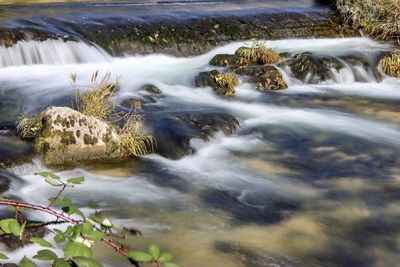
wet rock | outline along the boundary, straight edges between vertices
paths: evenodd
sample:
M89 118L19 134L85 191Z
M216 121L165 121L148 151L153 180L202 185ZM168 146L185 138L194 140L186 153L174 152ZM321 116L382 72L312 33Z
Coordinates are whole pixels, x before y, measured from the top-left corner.
M14 130L0 130L0 167L5 167L7 168L19 164L31 162L32 156L32 144L28 142L21 140Z
M35 119L40 121L41 125L34 142L34 148L36 152L43 153L44 164L61 164L85 160L102 159L110 159L122 157L125 155L121 148L121 140L114 128L103 121L93 117L84 115L72 109L65 107L50 107L37 115Z
M384 56L381 60L380 63L382 70L386 75L398 78L400 78L400 51L392 51Z
M161 94L162 92L159 88L151 84L147 84L143 86L142 86L141 90L143 90L149 93L154 94Z
M288 87L286 83L283 79L282 75L278 69L274 66L268 65L262 66L247 66L238 68L235 72L240 75L244 75L249 76L251 81L254 82L257 89L262 91L275 90L280 90L285 89Z
M307 83L314 84L318 84L324 81L331 80L333 77L330 69L333 68L338 70L344 67L343 66L338 59L331 57L319 57L314 55L310 53L301 53L303 54L296 55L292 61L288 63L293 73L297 79L299 79Z
M227 72L229 73L221 73L216 70L211 70L213 71L203 72L199 73L199 75L195 77L195 85L198 87L208 87L206 86L212 87L214 91L217 95L226 96L232 96L235 92L235 88L238 84L238 77L233 73Z
M211 65L222 67L232 67L238 64L239 58L237 55L223 54L218 54L212 58L209 63Z
M210 140L217 132L221 131L228 135L232 134L237 129L239 124L235 117L231 115L221 113L199 112L200 113L180 114L172 114L167 117L160 118L160 116L151 117L147 117L148 120L152 120L153 130L153 135L157 141L157 148L156 152L161 155L168 158L177 159L181 158L186 155L194 153L196 151L190 145L190 141L194 138L199 138L205 141Z

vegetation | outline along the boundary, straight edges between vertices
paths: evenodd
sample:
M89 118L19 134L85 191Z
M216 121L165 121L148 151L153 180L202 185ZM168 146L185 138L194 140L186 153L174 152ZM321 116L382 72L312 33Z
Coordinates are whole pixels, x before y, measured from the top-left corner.
M241 64L245 65L250 64L262 64L260 65L269 64L275 64L279 62L280 61L280 57L278 53L274 50L271 48L267 47L265 43L256 42L250 47L241 47L234 53L242 58L242 60Z
M12 207L15 212L14 216L0 220L0 237L2 238L15 236L21 243L34 243L43 248L31 259L24 257L19 262L19 267L34 267L38 265L33 261L49 261L53 267L83 266L88 267L98 267L103 265L93 258L92 244L96 242L103 242L110 246L117 253L124 256L128 259L136 266L141 266L138 264L150 264L159 267L178 267L170 261L174 258L170 253L162 252L156 245L152 244L148 247L148 252L128 250L118 242L117 237L120 238L129 234L139 232L128 229L126 230L121 229L116 226L108 219L103 217L98 213L86 217L82 211L67 198L61 198L62 194L66 189L81 184L84 180L83 176L72 178L65 181L53 173L49 172L36 173L44 178L45 182L60 189L55 197L49 199L49 204L44 206L7 199L2 198L0 201L0 206ZM46 228L53 236L55 242L62 248L63 256L59 257L54 251L55 248L53 244L40 237L35 237L30 233L37 228ZM53 221L38 223L33 223L26 219L25 212L40 212L54 217ZM6 254L0 252L0 260L7 260L8 258ZM68 225L66 230L62 230L57 227L62 224Z
M92 82L91 86L87 91L82 93L76 89L76 75L73 73L72 78L73 85L76 90L76 110L80 112L85 115L92 116L102 120L108 119L114 111L114 106L112 100L119 83L119 76L112 83L110 80L111 74L107 73L99 82L98 79L98 70L92 75L91 82Z
M391 76L395 77L400 78L400 52L398 51L396 52L392 52L385 56L381 61L382 67L383 72L388 75Z
M235 92L235 87L238 85L239 81L237 75L231 72L226 72L228 73L220 73L213 75L213 78L216 85L217 94L221 95L230 96L234 94Z
M400 38L400 4L398 0L336 0L336 6L339 12L344 16L347 21L357 28L361 28L365 33L372 37L381 39Z
M144 116L139 114L140 106L140 102L134 101L133 105L132 103L133 108L127 117L126 121L123 127L120 131L121 138L123 147L127 155L132 156L139 156L154 152L156 144L156 141L154 137L145 133L143 130L143 126Z

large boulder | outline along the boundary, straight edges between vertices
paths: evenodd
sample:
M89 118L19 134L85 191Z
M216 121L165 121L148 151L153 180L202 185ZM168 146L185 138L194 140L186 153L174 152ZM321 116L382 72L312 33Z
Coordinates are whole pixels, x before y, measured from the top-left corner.
M54 106L46 109L35 117L20 124L20 129L23 128L29 129L29 125L34 125L34 151L43 153L44 163L52 165L86 160L101 159L111 159L124 157L125 153L122 149L121 140L116 129L105 122L94 117L85 115L68 107L55 107Z
M275 90L280 90L285 89L288 87L286 83L283 79L282 75L278 69L274 66L270 65L265 65L261 66L249 66L241 67L236 70L236 73L240 75L245 75L250 77L250 81L254 82L257 89L262 91Z

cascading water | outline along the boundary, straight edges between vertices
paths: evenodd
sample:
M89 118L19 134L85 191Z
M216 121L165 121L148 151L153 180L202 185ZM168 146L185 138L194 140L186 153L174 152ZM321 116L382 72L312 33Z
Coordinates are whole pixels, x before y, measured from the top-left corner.
M66 193L88 212L98 209L109 213L115 223L142 229L146 237L133 239L132 245L141 246L151 240L156 240L159 245L175 254L176 262L183 266L201 267L206 266L324 266L395 266L399 259L396 249L384 243L397 242L393 233L400 234L396 223L400 217L398 206L398 178L400 158L399 79L376 76L376 62L371 54L390 49L390 45L363 38L345 39L297 40L268 41L268 45L280 51L295 54L306 52L336 58L342 65L341 69L329 68L331 78L318 84L308 84L296 78L288 66L279 66L290 88L280 92L261 93L242 78L235 96L229 99L215 96L210 88L195 88L193 80L200 71L215 69L207 63L215 54L232 53L244 43L232 43L197 57L177 58L162 55L111 57L96 47L79 42L46 41L42 42L21 42L10 48L0 48L1 62L0 74L1 98L14 94L18 96L19 104L40 107L49 103L60 103L64 97L74 95L69 81L71 73L76 73L78 87L85 89L93 72L121 74L121 83L115 101L118 106L126 99L141 98L148 127L156 133L158 128L170 122L168 130L173 136L188 137L193 153L177 159L155 154L127 162L90 164L68 170L56 171L62 177L85 175L85 184ZM181 125L174 125L179 116L208 116L212 113L233 115L241 124L231 137L218 132L206 141L198 137ZM55 192L32 173L45 169L36 158L33 164L16 165L10 171L21 176L25 184L12 187L8 193L36 203L44 203ZM125 266L123 262L100 247L95 250L95 256L109 266ZM350 64L344 57L357 53L371 64L367 67ZM150 83L158 87L163 94L155 95L142 90L142 85ZM15 259L32 252L28 246L12 254ZM158 142L173 142L169 139Z
M73 42L71 41L65 42L61 40L47 40L45 41L18 41L15 45L8 47L0 46L0 67L4 67L28 65L40 64L53 65L73 64L82 63L90 63L103 61L107 61L110 57L106 52L99 48L82 42Z

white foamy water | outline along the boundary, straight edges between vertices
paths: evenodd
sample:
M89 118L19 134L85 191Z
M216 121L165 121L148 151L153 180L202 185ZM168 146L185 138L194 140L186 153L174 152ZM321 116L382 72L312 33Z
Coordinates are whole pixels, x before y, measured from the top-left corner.
M0 67L18 66L39 64L54 65L72 64L94 62L106 61L110 59L110 56L104 51L98 47L89 45L82 42L77 42L69 41L65 42L60 40L49 40L43 41L18 41L16 44L9 47L0 46Z

